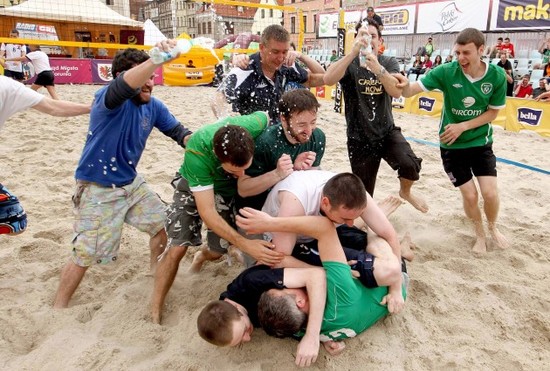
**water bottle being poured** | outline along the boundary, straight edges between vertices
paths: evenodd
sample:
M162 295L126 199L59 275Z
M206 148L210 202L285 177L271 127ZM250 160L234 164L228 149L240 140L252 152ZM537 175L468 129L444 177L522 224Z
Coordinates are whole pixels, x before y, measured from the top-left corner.
M367 34L362 36L365 41L368 45L366 47L362 47L360 51L360 65L366 67L366 57L368 53L372 53L372 44L371 46L372 36L369 34ZM368 24L363 24L363 28L364 27L368 29Z
M171 59L176 57L178 54L182 54L186 53L190 50L192 45L190 41L186 39L178 39L176 45L172 50L168 52L164 51L157 47L153 47L149 52L151 59L154 64L161 64Z

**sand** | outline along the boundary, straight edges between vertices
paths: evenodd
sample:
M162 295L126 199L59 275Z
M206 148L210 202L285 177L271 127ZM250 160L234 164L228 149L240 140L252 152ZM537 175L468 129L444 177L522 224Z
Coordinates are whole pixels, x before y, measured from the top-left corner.
M56 311L51 308L61 269L69 255L73 219L71 205L75 169L87 134L88 117L54 118L30 110L12 117L0 133L0 181L18 195L28 214L29 226L25 233L14 237L0 236L0 368L23 370L163 370L167 369L190 370L285 370L294 368L295 341L270 338L261 330L255 330L252 342L239 349L219 349L203 341L196 332L196 318L204 304L218 296L243 267L224 260L206 264L199 275L186 275L194 250L182 261L179 273L167 299L163 325L154 325L149 321L148 305L154 280L148 271L149 252L147 235L125 226L118 262L105 266L95 266L89 270L66 310ZM416 260L408 266L412 280L405 312L381 321L358 337L348 340L344 355L330 358L323 349L313 369L344 370L543 370L550 364L550 280L549 250L550 214L547 207L549 175L504 163L498 164L501 205L499 226L512 244L508 250L495 249L490 243L486 256L474 257L470 251L474 241L473 229L463 213L459 191L454 189L442 170L438 147L412 142L413 150L424 160L421 178L414 190L429 201L430 211L424 215L405 203L390 218L399 234L409 231L416 246ZM182 162L183 150L156 130L150 138L138 170L165 201L172 199L170 181ZM193 129L214 121L208 102L215 89L206 87L182 88L158 86L153 93L165 102L179 120ZM496 129L494 149L499 157L550 171L549 139L532 134L511 133ZM322 101L319 125L327 135L327 150L321 165L325 170L348 171L344 116L333 112L331 101ZM396 121L403 129L405 136L429 142L437 142L438 120L395 112ZM379 200L389 194L397 194L398 184L395 173L384 162L380 169L375 196ZM61 98L82 102L90 101L97 86L65 86L57 86Z

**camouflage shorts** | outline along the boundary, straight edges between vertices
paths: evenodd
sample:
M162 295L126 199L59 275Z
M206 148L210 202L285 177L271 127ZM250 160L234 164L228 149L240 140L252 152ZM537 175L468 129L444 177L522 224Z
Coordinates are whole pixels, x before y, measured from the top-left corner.
M173 197L173 203L168 207L165 227L168 237L168 246L198 246L202 244L201 228L203 223L198 212L194 196L190 190L187 180L182 177L176 177L172 182L175 189ZM215 206L218 213L231 227L235 228L235 203L233 197L225 197L215 194ZM221 254L226 253L229 246L229 242L216 235L210 228L207 232L207 242L210 250Z

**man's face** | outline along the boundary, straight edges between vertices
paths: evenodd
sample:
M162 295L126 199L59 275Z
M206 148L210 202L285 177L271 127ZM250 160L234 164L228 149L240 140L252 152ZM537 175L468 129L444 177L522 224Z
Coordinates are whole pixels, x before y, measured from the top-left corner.
M233 320L232 333L232 339L228 346L232 347L239 346L251 340L251 335L253 331L253 326L248 315L246 308L239 304L231 300L226 299L226 301L235 306L241 315L239 320Z
M545 89L546 86L544 78L543 80L539 80L539 88L544 89Z
M374 13L374 9L370 8L368 9L367 10L367 16L370 18L372 18L375 12Z
M323 196L321 203L321 209L322 213L330 220L334 223L339 224L345 224L351 227L354 223L355 219L361 216L364 209L349 209L342 206L338 207L332 207L327 197Z
M240 167L230 163L222 163L221 166L225 172L226 172L235 178L238 178L244 175L246 169L249 168L252 162L252 157L245 166Z
M371 37L371 45L374 51L378 50L380 42L380 40L378 37L378 31L376 27L371 25L368 25L368 27L362 27L357 31L359 32L358 37L359 37L365 34L369 34Z
M455 51L458 63L459 63L463 70L463 72L471 76L479 67L481 63L481 59L480 59L483 54L483 45L478 48L476 48L475 44L472 42L465 45L455 44Z
M428 43L432 43L432 39L430 37L428 40Z
M504 42L504 44L508 45L510 42L510 40L509 39L505 39Z
M500 59L502 62L506 62L507 58L506 53L501 53L500 55Z
M502 40L497 40L497 45L501 46L500 45L502 44Z
M268 40L267 44L260 44L260 51L262 66L271 70L278 70L283 64L287 56L288 52L290 48L290 42L281 42L273 40Z
M281 115L282 126L285 131L285 135L290 142L295 144L298 143L306 143L310 140L312 133L316 127L317 112L313 111L303 111L299 113L292 113L288 121Z
M141 88L140 93L131 99L137 104L147 104L151 100L152 90L153 92L155 74L154 74L150 76L150 77Z

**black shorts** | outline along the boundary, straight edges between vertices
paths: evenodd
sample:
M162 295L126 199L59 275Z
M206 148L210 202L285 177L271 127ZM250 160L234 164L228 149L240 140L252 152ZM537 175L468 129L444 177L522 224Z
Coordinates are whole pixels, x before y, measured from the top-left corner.
M413 181L417 181L420 177L421 164L422 159L416 156L407 140L403 136L399 127L394 127L385 137L380 143L374 144L360 138L354 139L348 137L348 151L352 172L358 176L363 182L367 191L371 196L373 195L378 171L381 159L384 159L393 170L397 171L398 177Z
M18 81L22 81L24 80L24 76L23 72L18 72L12 71L5 69L4 72L4 76L9 77Z
M44 86L54 86L54 75L53 73L50 69L49 71L44 71L37 75L37 78L34 83L35 85Z
M448 149L440 148L444 170L455 187L459 187L472 179L472 174L477 177L480 176L497 176L496 163L496 158L492 150L492 143L484 146L460 149Z

